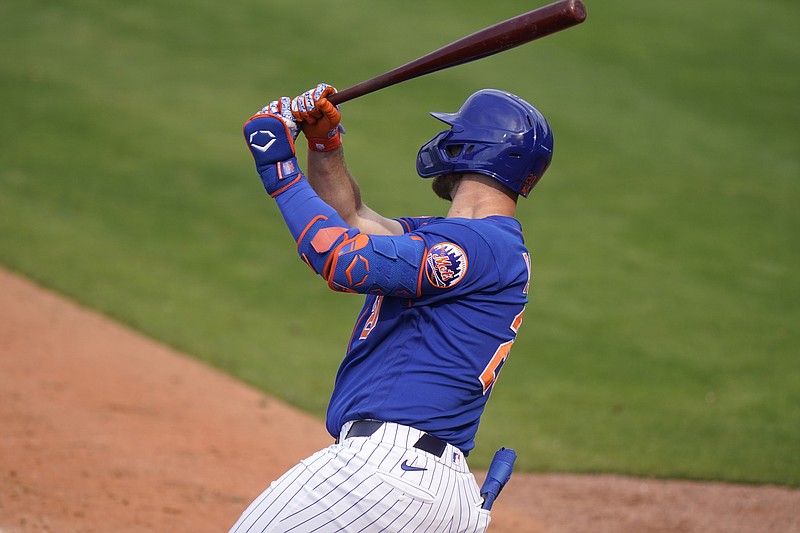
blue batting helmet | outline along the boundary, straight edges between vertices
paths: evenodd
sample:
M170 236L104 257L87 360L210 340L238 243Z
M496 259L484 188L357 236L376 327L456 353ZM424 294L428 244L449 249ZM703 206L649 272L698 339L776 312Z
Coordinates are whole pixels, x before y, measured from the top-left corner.
M428 178L451 173L473 172L489 176L526 198L551 163L553 148L553 136L551 128L542 114L529 103L510 93L493 89L484 89L472 94L456 113L430 113L436 118L449 125L451 129L440 132L421 148L417 156L416 169L421 177Z

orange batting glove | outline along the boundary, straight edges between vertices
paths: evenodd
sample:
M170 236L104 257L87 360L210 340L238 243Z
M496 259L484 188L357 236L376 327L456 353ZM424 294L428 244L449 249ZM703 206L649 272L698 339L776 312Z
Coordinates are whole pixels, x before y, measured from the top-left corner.
M315 88L307 91L293 99L291 103L291 112L304 134L308 142L309 149L313 151L326 152L338 148L341 144L341 134L344 130L340 125L340 113L338 107L332 104L327 97L337 92L335 88L322 82Z

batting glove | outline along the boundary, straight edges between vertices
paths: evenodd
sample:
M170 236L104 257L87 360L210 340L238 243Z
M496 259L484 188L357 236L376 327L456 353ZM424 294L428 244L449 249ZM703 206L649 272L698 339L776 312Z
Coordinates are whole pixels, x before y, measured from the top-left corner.
M294 117L300 124L309 146L309 150L325 152L333 150L341 146L341 135L344 131L340 124L341 115L338 107L332 104L327 97L337 92L335 88L322 82L315 88L307 91L293 99L291 103L291 110Z
M301 172L296 160L294 141L297 134L297 127L289 111L289 98L285 97L266 106L258 113L250 118L245 124L243 130L245 140L254 159L257 171L266 190L273 198L301 179Z
M296 139L299 133L299 129L291 110L292 99L288 97L281 97L280 99L271 101L268 105L263 107L257 114L270 114L279 116L285 123L291 134L293 142Z

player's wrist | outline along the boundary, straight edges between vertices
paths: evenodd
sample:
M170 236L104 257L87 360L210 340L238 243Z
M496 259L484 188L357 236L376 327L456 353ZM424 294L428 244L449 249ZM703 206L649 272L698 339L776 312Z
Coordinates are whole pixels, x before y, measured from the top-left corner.
M288 159L263 166L259 171L259 175L266 192L273 198L284 192L297 183L302 179L303 175L295 156Z
M338 129L331 131L327 136L321 137L307 136L308 147L310 151L319 152L330 152L342 146L341 135Z

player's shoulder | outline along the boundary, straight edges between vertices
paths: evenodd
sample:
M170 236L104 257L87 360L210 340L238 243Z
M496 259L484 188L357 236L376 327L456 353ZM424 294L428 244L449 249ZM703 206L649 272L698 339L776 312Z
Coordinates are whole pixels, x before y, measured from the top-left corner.
M514 218L497 216L478 219L454 218L442 218L433 220L413 233L422 237L428 246L426 264L428 277L433 285L441 288L454 286L456 282L436 283L435 271L441 270L449 276L447 280L465 280L460 286L466 291L502 289L523 281L527 274L527 260L528 254L522 234L521 224ZM450 267L444 270L443 265Z
M442 217L428 216L418 216L416 217L403 217L393 219L401 224L405 233L410 233L416 231L440 220L442 220Z
M499 216L492 216L479 219L457 218L429 218L423 223L418 225L413 231L446 237L476 239L484 241L491 246L497 244L512 241L524 243L521 224L515 218Z
M522 227L520 222L515 218L503 216L491 216L486 218L474 219L466 219L460 218L448 219L444 219L471 229L475 231L495 233L507 233L516 237L522 237Z

